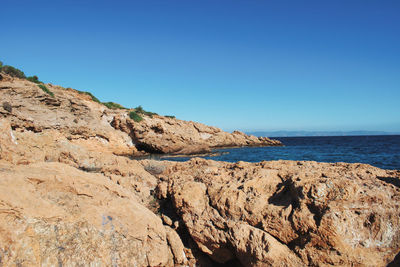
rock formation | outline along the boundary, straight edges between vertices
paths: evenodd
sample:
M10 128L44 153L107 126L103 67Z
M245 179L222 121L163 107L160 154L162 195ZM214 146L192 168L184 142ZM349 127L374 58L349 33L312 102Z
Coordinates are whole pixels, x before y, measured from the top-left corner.
M132 120L115 116L112 124L115 128L123 131L129 134L137 145L138 148L152 153L183 154L194 154L211 152L211 148L226 147L257 146L278 146L282 145L279 141L270 139L265 137L260 137L250 136L238 131L231 133L224 132L218 128L207 126L203 124L189 121L184 121L166 117L159 116L155 116L151 119L146 119L140 123L136 123Z
M236 258L245 266L325 266L329 265L342 266L386 266L400 249L400 208L399 171L387 171L361 164L278 161L254 163L226 163L200 159L194 159L188 162L174 164L164 174L166 180L158 185L159 196L169 199L201 250L211 256L213 260L223 263Z
M184 163L147 160L134 160L130 156L149 152L164 153L198 153L225 146L280 145L273 140L248 136L240 132L226 133L216 128L160 116L146 117L139 124L128 118L127 110L113 110L93 101L89 95L52 85L46 85L55 95L51 97L34 83L2 74L0 85L1 102L10 104L0 106L0 266L210 266L223 263L230 266L395 266L399 264L400 238L400 171L382 170L368 165L358 164L281 161L253 163L226 163L196 158Z
M26 80L4 75L0 88L0 95L2 102L11 104L12 112L5 108L0 106L0 116L8 116L14 130L19 131L29 130L37 133L41 133L51 130L55 130L73 143L86 147L91 150L106 150L117 155L142 155L146 152L155 153L195 154L199 153L210 152L212 148L220 147L257 146L271 146L282 145L279 141L261 137L250 136L240 132L227 133L215 127L208 126L198 123L155 115L151 117L147 116L139 123L129 118L127 110L116 109L114 110L92 100L91 95L79 93L78 91L48 84L47 88L56 96L54 98L45 92L34 83Z

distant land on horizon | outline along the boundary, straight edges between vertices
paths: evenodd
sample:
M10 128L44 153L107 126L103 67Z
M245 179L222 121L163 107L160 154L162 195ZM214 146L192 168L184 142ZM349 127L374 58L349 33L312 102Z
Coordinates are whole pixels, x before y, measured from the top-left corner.
M360 130L358 131L261 131L245 132L248 134L254 135L258 137L260 136L275 137L297 137L318 136L355 136L378 135L400 135L400 133L398 132L373 131L364 131Z

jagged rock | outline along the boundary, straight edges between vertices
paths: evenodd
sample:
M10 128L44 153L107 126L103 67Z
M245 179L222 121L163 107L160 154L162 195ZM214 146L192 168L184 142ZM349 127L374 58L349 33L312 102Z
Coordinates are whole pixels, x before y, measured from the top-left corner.
M222 263L237 258L246 266L323 266L327 265L344 266L386 266L400 250L400 193L399 184L400 172L383 170L367 165L359 164L302 162L282 161L254 163L225 163L199 159L194 159L185 163L177 163L169 167L164 174L169 179L168 192L178 213L187 227L190 234L201 250L218 262Z
M174 119L155 115L151 118L147 116L139 123L135 122L128 117L126 110L110 109L99 103L93 101L89 95L80 93L76 90L64 88L50 84L45 85L54 93L56 97L50 97L34 83L26 80L6 76L1 82L0 96L2 100L12 103L14 116L9 118L10 122L15 130L22 131L28 130L38 132L55 129L69 139L80 145L92 150L102 151L106 150L115 154L124 155L144 155L140 150L150 153L193 154L210 153L212 148L230 146L255 146L282 145L279 141L256 137L237 132L231 134L214 127L210 127L199 123Z
M125 133L121 131L116 131L110 124L112 117L117 113L100 104L88 99L88 95L78 93L76 90L68 90L61 87L47 84L48 89L54 93L56 97L50 97L41 89L35 83L20 79L7 76L0 82L0 86L6 89L0 90L0 98L5 102L13 103L13 116L9 116L0 112L0 116L7 117L16 132L32 131L38 133L51 130L57 130L57 133L67 138L80 146L84 146L93 151L108 152L127 155L138 154L131 138Z
M167 215L163 214L162 213L162 217L161 217L163 221L163 223L169 226L172 226L173 224L172 220Z
M290 249L266 232L257 228L244 223L233 223L230 227L229 239L235 251L236 256L244 266L306 266Z
M166 265L171 257L168 242L173 243L172 250L175 254L181 248L173 233L168 229L168 238L160 218L141 205L129 191L111 181L103 175L83 172L61 163L39 163L16 166L0 160L0 253L2 266L75 266L79 265L114 266L161 266Z
M227 163L195 159L185 163L159 162L148 160L137 161L125 156L144 155L138 149L144 149L148 152L189 154L209 151L215 147L238 146L280 145L279 141L249 136L241 132L226 133L215 127L160 116L146 117L139 123L130 120L125 110L112 110L91 100L89 95L49 84L45 85L56 95L51 99L34 83L4 75L0 85L0 98L13 104L12 114L0 107L0 266L73 266L77 265L110 266L211 266L214 262L252 266L394 266L399 262L400 239L399 235L400 171L387 171L361 164L328 163L282 161L254 163Z
M170 154L197 154L210 153L212 148L223 147L258 146L278 146L283 144L279 141L269 139L265 137L258 138L254 136L250 136L238 131L231 133L224 132L220 129L189 121L185 121L158 116L151 118L145 117L144 120L138 123L126 117L115 116L112 122L113 127L129 134L132 138L138 149L153 153Z
M178 234L172 229L168 226L165 226L166 234L167 239L172 251L174 258L174 262L176 265L179 264L185 264L187 261L184 250L184 246Z
M159 182L156 188L156 196L160 199L166 199L168 195L168 183L164 181L160 181L162 182Z

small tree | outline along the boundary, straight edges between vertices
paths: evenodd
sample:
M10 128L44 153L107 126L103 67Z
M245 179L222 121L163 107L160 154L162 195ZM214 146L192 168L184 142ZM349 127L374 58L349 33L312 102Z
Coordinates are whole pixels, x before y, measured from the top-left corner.
M139 106L135 108L136 113L144 114L145 112L145 111L141 105L139 105Z
M26 79L30 81L38 84L41 83L38 79L38 76L35 75L33 76L26 77L28 78Z

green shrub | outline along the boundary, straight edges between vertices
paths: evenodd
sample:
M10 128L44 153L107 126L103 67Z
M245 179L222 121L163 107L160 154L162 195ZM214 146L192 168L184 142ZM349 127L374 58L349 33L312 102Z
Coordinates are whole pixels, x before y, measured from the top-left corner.
M43 82L39 81L37 76L36 75L34 76L30 76L26 78L27 80L38 84Z
M38 84L39 89L40 88L45 92L51 96L54 97L54 93L49 90L44 84Z
M81 94L85 94L90 96L92 100L98 103L101 103L99 99L94 96L94 95L89 92L81 91L77 90L77 92Z
M2 67L3 66L3 62L1 60L0 63L0 71Z
M139 122L143 120L143 118L138 114L134 111L132 111L129 113L129 117L136 122Z
M150 117L153 117L153 115L159 115L157 113L151 112L147 112L144 114Z
M90 96L92 100L96 102L101 103L99 99L94 96L94 95L89 92L83 92L86 94Z
M128 109L126 108L121 105L117 103L111 102L103 102L102 104L111 109Z
M175 119L176 117L171 115L167 115L164 117Z
M135 108L135 111L138 113L143 114L145 112L141 105L139 105L139 106Z
M5 65L1 67L1 72L2 72L9 75L13 77L22 78L26 78L25 73L20 70L11 66L7 65Z
M145 111L140 104L139 106L135 108L136 113L145 115L151 117L154 115L158 115L157 113Z

